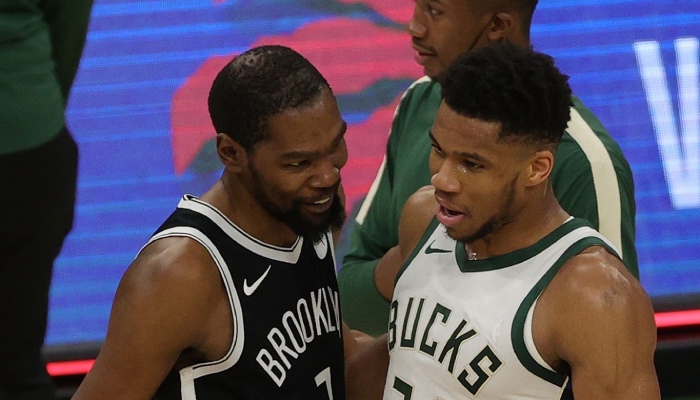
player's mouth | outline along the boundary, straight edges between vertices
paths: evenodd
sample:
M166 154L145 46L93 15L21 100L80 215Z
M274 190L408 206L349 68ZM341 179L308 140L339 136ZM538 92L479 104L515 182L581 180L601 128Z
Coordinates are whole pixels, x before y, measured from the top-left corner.
M417 63L423 66L433 58L436 57L436 52L421 46L419 46L414 43L412 46L414 51L414 58Z
M463 219L465 214L451 209L440 206L436 216L439 222L446 227L453 227Z
M439 195L436 192L436 200L439 206L436 217L440 223L446 227L452 227L457 224L464 219L465 213L461 211L457 210L457 208L450 204Z
M329 210L332 204L334 199L334 195L324 197L315 199L311 201L303 202L306 208L313 213L323 213Z

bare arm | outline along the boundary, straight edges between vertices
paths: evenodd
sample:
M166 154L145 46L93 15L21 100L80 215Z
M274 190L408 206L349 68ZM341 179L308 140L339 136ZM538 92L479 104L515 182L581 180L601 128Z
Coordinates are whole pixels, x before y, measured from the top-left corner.
M183 238L165 238L157 241L147 247L128 269L120 282L113 305L106 339L93 367L84 380L73 398L75 400L90 399L132 400L151 399L167 374L174 366L184 349L194 349L202 353L203 357L216 355L206 353L218 348L208 333L214 327L211 315L220 310L223 290L219 276L206 250L192 240ZM216 327L225 334L226 328Z
M382 398L386 379L389 361L389 357L387 339L387 335L385 335L364 342L350 358L346 359L346 400L378 400Z
M425 230L434 216L437 209L437 204L434 197L434 188L430 186L424 186L414 193L407 201L403 208L399 225L399 244L393 247L380 259L375 272L375 283L382 296L389 301L392 297L396 278L403 264L419 241Z
M600 248L591 248L573 258L565 265L542 295L535 310L534 334L537 345L545 359L555 366L561 367L565 362L570 367L575 399L660 400L659 387L653 362L653 356L656 343L656 330L651 302L639 283L625 268L621 262Z

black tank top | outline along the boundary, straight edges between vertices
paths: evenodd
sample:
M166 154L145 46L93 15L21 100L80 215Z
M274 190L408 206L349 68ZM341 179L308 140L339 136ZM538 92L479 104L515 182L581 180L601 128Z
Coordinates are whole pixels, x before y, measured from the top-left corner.
M233 317L233 338L228 354L220 360L196 364L171 372L158 389L155 399L161 400L270 399L345 399L342 332L333 244L330 233L325 234L319 243L300 237L290 248L272 246L252 238L210 205L192 196L185 195L172 215L158 229L150 241L169 236L185 236L196 240L208 250L219 269L229 300Z

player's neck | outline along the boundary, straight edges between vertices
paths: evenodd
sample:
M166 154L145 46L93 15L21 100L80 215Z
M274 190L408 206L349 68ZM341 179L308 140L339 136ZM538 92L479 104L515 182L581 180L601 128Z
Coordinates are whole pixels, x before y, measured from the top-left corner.
M569 216L560 206L552 194L543 201L530 205L525 206L512 220L507 221L493 232L485 237L465 246L467 254L477 259L489 258L494 256L506 254L533 245L553 231L566 221Z
M297 241L298 237L287 225L279 221L269 214L247 190L235 190L235 183L229 183L228 188L221 179L211 189L201 196L202 200L214 206L237 226L251 236L267 244L280 247L289 247Z

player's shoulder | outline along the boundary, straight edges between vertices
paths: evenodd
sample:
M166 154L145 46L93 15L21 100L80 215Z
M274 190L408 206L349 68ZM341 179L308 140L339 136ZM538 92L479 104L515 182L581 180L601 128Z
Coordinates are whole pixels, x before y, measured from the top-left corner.
M412 212L423 212L423 214L430 214L434 215L434 212L437 205L434 194L435 190L434 186L430 185L426 185L421 187L408 197L403 209Z
M168 237L156 240L145 246L128 268L122 279L122 285L126 284L137 290L151 291L155 293L172 290L183 295L188 292L196 293L202 289L207 289L220 281L220 276L212 258L208 251L198 242L187 237Z
M557 273L547 290L555 292L556 296L568 309L569 313L623 313L636 302L645 301L647 296L638 280L631 275L619 258L600 246L593 246L570 258Z
M413 248L430 224L436 213L438 206L434 194L434 187L431 185L427 185L420 188L409 197L404 205L401 216L399 231L399 236L402 247L409 248Z
M619 259L601 246L593 246L570 258L559 270L538 300L534 323L540 345L551 365L557 365L557 360L565 360L573 368L580 368L590 361L590 357L600 360L603 353L629 350L629 345L636 346L654 336L653 308L650 299L640 284L626 269Z
M441 100L441 89L439 83L426 76L424 76L411 84L402 95L399 103L394 113L392 128L389 141L394 143L401 138L409 137L408 142L409 146L413 145L413 141L417 135L423 135L432 124Z
M571 99L573 105L570 110L570 120L558 150L565 153L584 154L595 162L596 157L605 159L612 158L613 162L626 160L619 144L593 112L577 97L572 95Z
M413 81L406 91L409 92L414 91L427 90L431 89L435 86L439 86L436 81L427 76L423 76Z
M402 97L404 103L414 98L421 98L425 96L440 96L441 89L439 83L427 76L424 76L414 81L405 91Z

